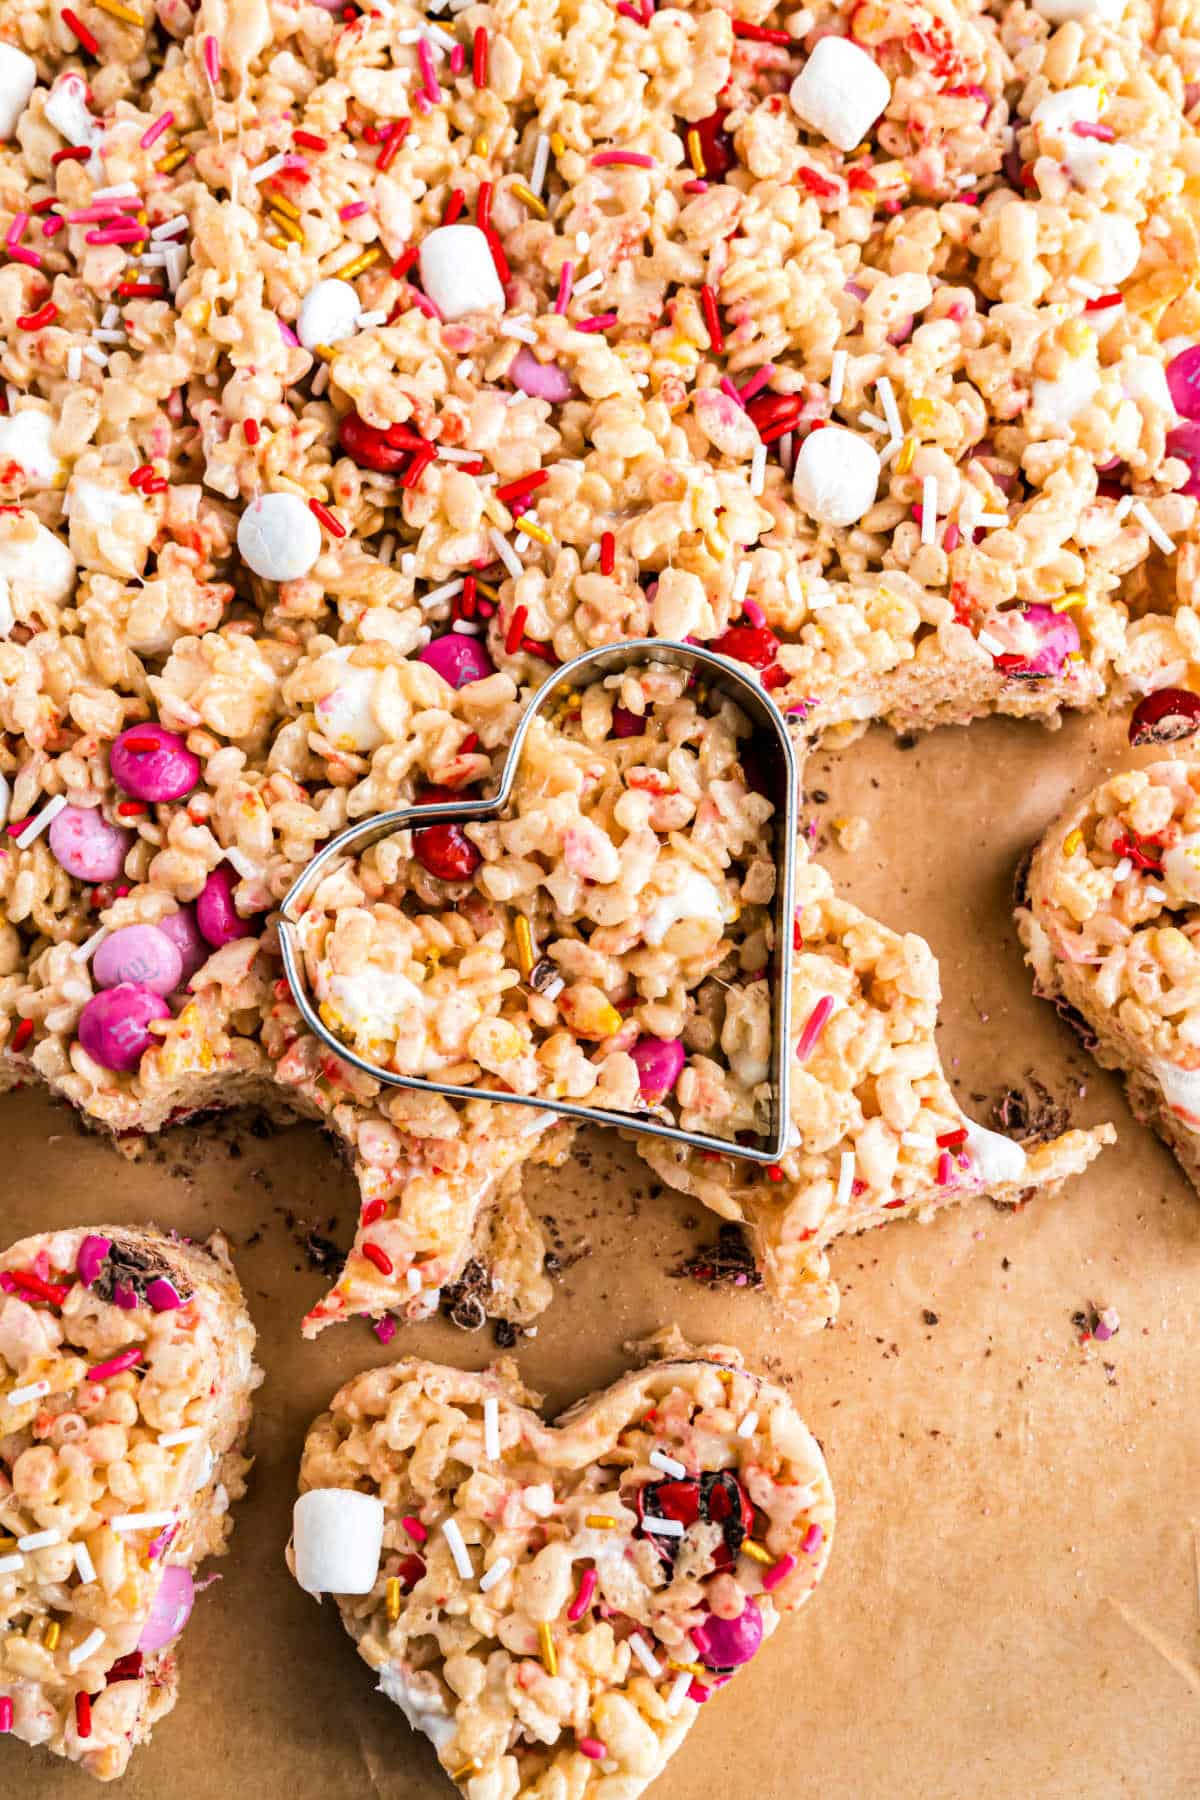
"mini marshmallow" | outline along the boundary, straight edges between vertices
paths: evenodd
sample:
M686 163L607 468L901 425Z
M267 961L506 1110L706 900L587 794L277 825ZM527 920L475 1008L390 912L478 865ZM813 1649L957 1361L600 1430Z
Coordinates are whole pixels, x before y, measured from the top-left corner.
M334 278L318 281L309 291L302 302L296 324L296 332L302 346L311 350L323 345L330 345L352 335L358 326L362 310L356 290L347 282Z
M1030 122L1051 131L1066 131L1077 121L1095 122L1099 119L1101 95L1099 89L1094 85L1078 84L1049 94L1033 109Z
M1082 266L1085 275L1105 289L1114 289L1131 276L1141 257L1141 233L1131 220L1117 213L1101 212L1092 222L1093 244Z
M67 546L58 536L30 514L24 514L9 535L4 535L3 526L8 521L0 521L0 577L20 588L26 598L58 603L67 600L73 589L76 570L75 560Z
M1062 374L1054 380L1037 379L1032 383L1032 402L1035 409L1048 417L1061 429L1067 429L1078 414L1090 405L1100 386L1099 372L1093 365L1080 359L1069 361Z
M790 103L801 121L844 152L854 148L885 110L892 94L889 80L871 56L847 38L830 36L821 39L790 88Z
M48 413L26 410L0 419L0 471L8 464L17 464L24 474L24 485L31 488L47 488L53 485L61 474L63 465L50 446L52 421Z
M808 435L797 456L793 478L794 491L799 504L816 520L834 526L847 526L860 520L875 502L881 465L877 453L864 437L840 426L827 426Z
M1108 21L1118 18L1122 14L1124 0L1033 0L1034 7L1049 23L1056 25L1067 21L1093 18Z
M0 43L0 138L8 139L13 136L19 119L27 104L37 80L36 64L27 54L11 45Z
M293 1545L295 1576L300 1586L312 1594L367 1594L373 1589L378 1573L384 1530L384 1507L379 1497L341 1488L312 1489L299 1497L293 1508Z
M453 322L475 312L504 310L505 298L486 236L478 227L466 223L436 228L422 240L419 253L419 265L423 289L444 320Z
M87 86L80 75L68 73L59 77L54 83L47 97L44 108L45 118L71 145L77 147L94 145L103 128L87 108Z
M1157 358L1147 355L1127 356L1118 367L1125 397L1138 401L1146 401L1155 411L1165 414L1168 419L1175 418L1176 410L1164 369Z
M384 742L385 735L374 716L371 704L378 676L376 669L350 663L353 646L343 646L327 653L323 664L335 662L342 665L334 688L315 702L314 713L319 731L340 751L371 752Z
M101 526L110 524L122 512L141 511L144 503L136 493L111 487L99 482L85 478L74 478L71 483L64 502L64 510L73 522Z
M264 579L281 582L300 578L309 572L321 554L322 536L318 522L302 499L289 493L269 493L252 502L242 513L237 529L237 545L243 560L252 571Z
M969 1154L973 1173L989 1187L1006 1184L1020 1180L1026 1170L1027 1158L1025 1150L1012 1140L968 1119L965 1123L967 1135L964 1147Z

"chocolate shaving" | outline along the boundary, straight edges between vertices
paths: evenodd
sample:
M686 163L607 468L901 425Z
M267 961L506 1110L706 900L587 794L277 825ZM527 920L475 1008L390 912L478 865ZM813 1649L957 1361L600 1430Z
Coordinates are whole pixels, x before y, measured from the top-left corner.
M999 1129L1020 1143L1040 1143L1052 1140L1068 1129L1070 1121L1068 1109L1054 1100L1048 1089L1037 1078L1030 1076L1026 1088L1014 1087L1007 1088L993 1107L993 1116Z
M762 1276L757 1267L753 1252L741 1226L729 1221L721 1225L716 1242L700 1246L694 1254L669 1272L676 1278L688 1278L707 1286L729 1285L756 1288L762 1285Z
M487 1318L486 1302L492 1291L491 1274L479 1260L471 1259L465 1266L459 1281L445 1285L442 1290L440 1311L463 1331L478 1331L485 1325Z
M1098 1044L1098 1038L1083 1014L1062 996L1050 996L1051 1002L1055 1010L1074 1032L1083 1048L1090 1053L1094 1052Z
M330 1239L314 1231L308 1231L301 1241L311 1267L335 1280L340 1276L348 1255Z
M173 1264L165 1257L136 1245L115 1242L90 1288L92 1292L109 1304L117 1304L116 1293L121 1289L127 1297L131 1290L139 1303L146 1303L146 1287L158 1278L168 1280L184 1301L190 1298L192 1290L186 1288Z

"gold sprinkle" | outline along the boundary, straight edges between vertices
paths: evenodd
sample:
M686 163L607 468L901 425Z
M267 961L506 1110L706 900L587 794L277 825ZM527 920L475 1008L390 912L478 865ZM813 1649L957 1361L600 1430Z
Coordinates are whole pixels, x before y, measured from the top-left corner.
M401 1585L398 1577L388 1577L386 1588L386 1611L389 1622L394 1623L398 1621L400 1615L401 1601Z
M330 362L333 360L335 353L331 346L324 344L319 344L313 347L313 354L323 361Z
M61 1633L61 1624L56 1620L52 1620L47 1625L43 1634L42 1641L43 1646L47 1651L52 1652L56 1650Z
M512 182L510 192L540 217L545 219L548 215L547 210L544 202L525 184L520 182Z
M558 1671L558 1659L549 1622L541 1621L538 1625L538 1635L540 1654L544 1666L551 1677L556 1676Z
M740 1546L741 1552L757 1563L770 1566L775 1560L765 1548L752 1539L746 1538Z
M485 582L478 578L476 584L477 593L481 593L486 597L492 600L499 600L499 590L494 586Z
M290 201L272 190L268 197L268 203L271 209L297 221L301 218L300 210Z
M472 1777L481 1772L481 1765L476 1761L472 1760L462 1765L457 1769L451 1772L451 1779L457 1783Z
M565 140L560 133L552 133L550 136L550 147L554 156L558 158L565 154L567 147Z
M529 920L524 914L518 914L514 922L514 930L516 939L518 960L523 978L528 979L534 966L536 958L533 945L532 932Z
M305 241L305 235L299 226L291 219L285 215L276 211L272 207L270 215L272 219L286 238L303 245Z
M286 251L288 247L288 240L280 234L269 234L267 240L268 244L282 251Z
M524 532L527 536L547 546L552 545L553 540L549 532L542 526L526 517L522 517L518 523L519 530Z
M916 442L912 437L908 437L904 441L896 458L896 471L900 474L906 474L911 467L915 456Z
M590 1529L606 1530L619 1528L617 1519L608 1515L588 1514L585 1518L585 1526Z
M703 1678L707 1673L700 1664L668 1660L668 1668L678 1672L687 1672L698 1678Z
M94 0L95 5L101 10L120 21L139 27L143 27L145 22L142 16L130 8L120 4L120 0Z
M349 280L356 277L379 260L382 253L378 246L372 246L335 273L338 279Z
M480 135L476 137L474 147L475 153L479 156L484 158L488 157L490 150L490 146L488 138L484 135Z
M694 128L690 128L687 133L686 140L688 152L695 174L703 179L707 173L699 132Z
M188 151L182 147L178 147L170 152L156 163L155 167L160 172L169 173L175 170L183 162L187 159Z
M1083 834L1082 829L1077 827L1070 832L1064 840L1063 847L1063 854L1069 857L1074 856L1082 846L1083 840Z
M1064 593L1058 600L1051 603L1053 612L1062 612L1082 604L1086 601L1086 594L1079 590L1072 590Z

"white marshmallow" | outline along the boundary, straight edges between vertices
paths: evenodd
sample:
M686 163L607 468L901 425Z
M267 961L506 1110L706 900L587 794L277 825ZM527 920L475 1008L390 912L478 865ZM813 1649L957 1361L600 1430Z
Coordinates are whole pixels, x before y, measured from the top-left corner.
M237 530L237 545L243 560L252 571L265 579L280 582L300 578L310 571L322 551L322 537L320 525L303 500L289 493L269 493L252 502L242 513Z
M141 511L144 503L135 492L119 490L86 478L72 479L66 498L64 508L72 522L101 526L109 524L122 512Z
M478 227L466 223L438 227L426 235L420 244L419 263L423 289L444 320L453 322L471 313L504 310L505 298L486 236Z
M102 127L87 108L87 86L78 74L68 73L59 77L54 83L46 99L44 110L47 121L73 146L93 145L101 135Z
M385 735L373 715L371 707L378 671L349 663L354 646L343 646L326 654L325 663L335 662L342 665L336 688L315 702L314 713L319 730L340 750L355 752L373 751L383 743Z
M435 1676L429 1671L418 1671L409 1676L394 1664L384 1666L380 1673L379 1690L400 1707L410 1727L425 1734L440 1752L457 1734L457 1722L450 1713Z
M37 70L34 61L22 51L8 44L0 44L0 138L7 139L13 136L19 119L37 82Z
M1068 131L1076 121L1096 122L1099 118L1101 97L1098 87L1080 84L1047 95L1034 109L1031 116L1031 123L1053 132Z
M1090 405L1100 386L1100 377L1096 368L1081 359L1074 359L1068 363L1063 373L1055 380L1036 379L1032 385L1032 398L1034 408L1049 417L1056 425L1065 430L1070 426L1075 417Z
M871 56L847 38L832 36L822 38L789 89L792 108L803 122L844 152L853 149L885 110L892 94L889 80Z
M47 488L53 485L62 472L63 464L50 448L52 421L48 413L26 410L0 419L0 471L8 464L16 464L24 472L25 486L32 488Z
M1147 401L1155 410L1165 413L1169 421L1175 417L1175 407L1163 366L1154 356L1142 355L1126 357L1119 366L1123 393L1128 398Z
M1141 256L1141 233L1133 221L1118 213L1102 212L1092 221L1093 244L1083 264L1085 275L1110 291L1133 275Z
M323 968L318 979L318 989L325 1006L339 1024L356 1039L372 1043L394 1040L403 1035L406 1041L415 1034L405 1024L406 1019L411 1020L414 1007L422 1017L426 1010L420 988L401 972L384 969L372 964L358 974L325 976Z
M377 1578L384 1531L384 1506L378 1497L347 1489L324 1488L310 1490L299 1497L293 1509L293 1546L295 1575L300 1586L312 1594L369 1594Z
M311 350L322 345L330 345L352 335L357 328L362 309L355 289L347 282L334 278L318 281L309 291L301 304L296 326L296 332L302 346Z
M1018 1181L1023 1177L1028 1159L1023 1147L1006 1137L967 1119L965 1123L967 1134L965 1148L969 1152L973 1171L989 1188Z
M69 549L57 535L28 513L15 522L16 529L6 536L0 522L0 576L19 587L28 598L58 603L67 599L72 592L76 571L75 561ZM31 534L28 529L30 522L35 527Z
M656 947L662 944L667 934L674 925L683 921L699 920L710 921L719 929L731 916L731 909L715 884L689 864L679 886L671 893L656 899L642 926L642 936L645 942Z
M859 521L875 502L881 465L877 454L865 437L839 426L830 425L809 434L797 455L793 479L794 492L800 505L816 520L834 526L846 526Z
M1154 1060L1149 1067L1161 1089L1168 1108L1180 1121L1193 1131L1200 1130L1200 1069L1184 1069L1166 1060Z
M1094 18L1105 20L1113 20L1119 17L1123 9L1124 0L1033 0L1036 10L1052 24L1060 24L1067 21Z
M1200 904L1200 834L1184 834L1162 856L1164 882L1171 905L1182 900L1190 904Z

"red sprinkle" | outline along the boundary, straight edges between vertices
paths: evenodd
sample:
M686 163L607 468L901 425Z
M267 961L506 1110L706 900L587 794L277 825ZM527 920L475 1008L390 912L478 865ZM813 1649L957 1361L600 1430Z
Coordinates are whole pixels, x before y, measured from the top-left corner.
M523 498L532 493L549 479L549 473L544 468L530 472L495 489L495 497L507 506L513 501Z
M325 138L302 129L298 129L293 132L293 144L317 152L324 152L328 147L328 143Z
M117 804L115 810L117 814L124 817L131 817L143 815L148 811L147 803L139 800L128 800Z
M73 10L64 7L60 15L62 21L75 36L84 50L93 57L98 57L100 48L97 40L90 30L84 25ZM84 159L91 156L91 147L81 147Z
M839 192L837 183L821 175L817 171L803 165L797 172L797 179L810 193L820 197L835 197Z
M423 1543L427 1541L429 1535L427 1527L417 1518L411 1515L406 1515L401 1518L401 1525L414 1542Z
M308 501L309 509L323 527L338 539L346 537L347 533L346 528L322 502L313 498Z
M968 1134L965 1128L960 1128L936 1136L936 1144L943 1149L950 1149L958 1146L966 1141Z
M595 1568L587 1568L581 1577L579 1589L567 1612L569 1622L577 1622L586 1613L592 1602L598 1582L597 1574Z
M455 222L465 209L465 192L460 189L455 189L451 193L444 212L442 223L445 227Z
M363 1208L361 1219L362 1227L368 1227L383 1217L387 1209L387 1201L382 1198L376 1198L367 1203Z
M58 316L58 309L55 303L48 300L35 313L19 316L16 321L18 329L26 331L36 331L50 325Z
M243 423L243 433L246 444L252 447L258 444L260 437L260 428L258 422L252 418L247 418Z
M32 1036L34 1029L34 1021L30 1018L22 1018L17 1026L13 1036L11 1048L14 1053L19 1053Z
M733 33L735 37L747 40L785 46L795 42L786 31L764 27L760 25L734 18L732 25Z
M615 534L611 531L605 531L601 536L600 559L600 570L602 575L611 576L614 571L615 563Z
M472 618L476 610L477 586L477 577L473 574L469 574L465 577L461 598L461 616L466 619Z
M92 1366L87 1372L87 1380L94 1382L100 1382L117 1376L136 1366L143 1359L143 1347L131 1346L104 1362Z
M56 166L67 161L88 161L92 153L88 146L78 146L76 147L65 147L52 153L50 158L51 164ZM67 22L73 16L64 11L60 16Z
M12 1732L14 1709L12 1699L8 1696L0 1697L0 1734L6 1734Z
M151 282L128 281L118 285L117 292L119 296L129 298L165 298L167 290L164 286Z
M377 1244L369 1242L362 1246L362 1255L369 1261L385 1276L391 1275L394 1271L394 1265L384 1250Z
M506 285L511 279L511 270L499 238L494 229L489 228L486 234L496 270L502 285Z
M437 458L436 446L423 442L421 447L413 452L411 463L401 479L401 487L410 491L418 486L425 471Z
M377 160L376 169L382 172L390 168L411 126L411 117L407 116L396 121L388 128L382 150Z
M1106 310L1122 304L1123 296L1120 292L1114 292L1095 297L1086 301L1084 309L1087 312Z
M48 1282L31 1271L13 1271L10 1278L16 1289L34 1298L40 1299L56 1307L61 1307L69 1292L69 1285Z
M515 655L521 646L528 614L528 607L523 605L516 608L509 622L504 642L505 654Z
M493 193L493 185L490 181L480 185L477 198L477 224L480 230L488 231L490 223L490 216Z
M814 1048L835 1006L834 998L826 994L816 1003L803 1028L797 1044L796 1054L798 1062L805 1062Z
M78 1692L75 1697L74 1709L77 1735L82 1739L91 1736L92 1728L91 1701L86 1692Z
M488 84L489 43L487 31L482 27L477 27L474 33L472 49L472 77L475 88L482 89Z
M701 287L701 301L703 314L710 338L712 351L718 355L723 354L725 347L724 335L719 317L716 294L711 285L705 284Z

